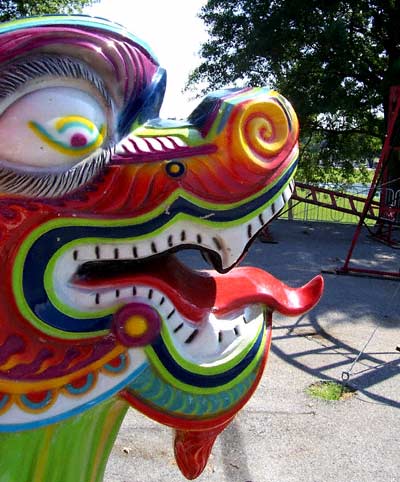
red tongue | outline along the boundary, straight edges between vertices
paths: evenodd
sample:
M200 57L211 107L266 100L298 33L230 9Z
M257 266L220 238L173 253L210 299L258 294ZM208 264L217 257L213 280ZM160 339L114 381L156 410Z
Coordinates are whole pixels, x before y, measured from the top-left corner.
M266 305L272 310L276 310L283 314L294 316L305 312L312 308L318 301L322 294L323 286L323 278L319 275L301 288L290 288L276 278L261 269L248 267L234 269L228 273L222 275L214 271L193 271L181 263L173 255L147 264L139 274L116 276L111 277L105 280L82 279L74 279L72 284L82 287L104 289L114 289L126 286L143 285L160 290L170 298L176 309L189 319L193 321L202 321L211 311L218 315L223 315L242 308L247 305L258 303Z
M229 279L225 279L227 275L216 274L215 278L217 289L217 297L215 305L215 311L221 315L240 308L246 305L259 303L265 305L272 311L277 311L282 314L290 316L295 316L306 312L312 308L319 300L322 295L324 282L322 276L317 276L300 288L291 288L267 272L257 268L247 267L234 269L229 275Z

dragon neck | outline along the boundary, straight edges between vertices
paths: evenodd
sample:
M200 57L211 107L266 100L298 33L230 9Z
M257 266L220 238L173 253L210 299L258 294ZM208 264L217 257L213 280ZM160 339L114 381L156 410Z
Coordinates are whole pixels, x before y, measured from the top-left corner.
M22 432L0 434L0 471L2 479L11 482L41 482L48 480L54 482L102 482L107 460L128 406L125 402L115 398L103 403L81 414L61 422L49 426Z

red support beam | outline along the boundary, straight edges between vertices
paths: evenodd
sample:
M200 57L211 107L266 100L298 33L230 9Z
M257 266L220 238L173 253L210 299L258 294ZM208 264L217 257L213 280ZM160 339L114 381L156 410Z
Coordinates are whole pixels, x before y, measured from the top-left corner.
M350 266L351 259L365 220L370 219L377 221L380 231L374 236L390 245L396 244L391 239L393 226L397 225L400 214L400 207L387 205L386 187L385 182L387 162L392 151L399 150L399 146L391 145L395 134L400 134L399 132L394 132L396 124L396 130L400 130L400 125L396 123L400 113L400 86L391 87L389 105L388 128L380 158L366 198L359 196L335 191L324 188L298 182L291 200L310 204L357 216L359 219L344 265L335 271L339 274L363 274L383 277L400 278L400 272L391 272ZM381 188L380 201L373 200L379 184ZM383 230L386 224L387 231ZM343 205L339 205L340 201Z
M393 146L392 143L396 121L398 119L400 111L400 86L391 87L389 105L389 113L388 128L380 158L372 181L366 201L357 226L346 258L343 266L337 269L338 274L350 274L354 273L359 274L376 275L384 277L388 277L400 278L400 272L389 272L376 270L372 270L364 268L357 268L350 266L351 259L363 225L365 220L368 216L369 209L372 205L374 196L381 180L385 178L387 162L389 158L391 151L399 146ZM383 213L387 213L391 216L396 215L393 210L400 211L382 204L386 198L382 195L379 209L378 222L382 223L383 219L382 217ZM388 244L390 244L391 238L392 223L385 219L389 226L389 233ZM392 212L388 213L387 209L392 209Z
M296 182L296 188L291 199L293 200L331 209L348 214L359 216L363 213L363 208L358 208L356 203L360 203L363 207L367 198L359 196L335 191L299 182ZM379 202L373 200L367 211L367 218L375 220L379 220ZM329 198L329 202L323 201L319 199L318 195L327 195ZM345 201L350 207L339 206L338 201Z

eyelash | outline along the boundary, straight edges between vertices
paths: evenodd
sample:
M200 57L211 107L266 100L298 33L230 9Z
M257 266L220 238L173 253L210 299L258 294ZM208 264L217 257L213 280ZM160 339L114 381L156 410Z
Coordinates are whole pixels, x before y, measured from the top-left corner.
M5 166L0 166L0 191L39 198L54 198L62 196L80 187L102 171L107 165L111 157L111 147L106 147L94 152L89 158L62 172L24 172ZM113 102L100 78L83 63L68 57L40 56L42 57L28 59L23 62L14 63L6 68L0 75L0 100L16 93L18 89L30 81L50 76L68 79L83 79L95 87L100 94L107 107L112 109Z
M23 173L2 167L0 167L0 190L8 193L19 194L40 198L55 198L66 194L80 187L102 171L107 165L111 156L110 148L94 153L89 158L66 171L59 173L47 173L43 175L39 175Z

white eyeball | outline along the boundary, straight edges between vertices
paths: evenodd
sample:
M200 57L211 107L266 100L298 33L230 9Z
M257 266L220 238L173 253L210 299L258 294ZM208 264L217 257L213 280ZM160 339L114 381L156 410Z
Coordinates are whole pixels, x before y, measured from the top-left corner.
M23 169L25 167L42 167L47 168L68 167L77 163L95 151L104 144L107 137L107 114L105 108L96 97L80 89L62 86L64 87L47 87L25 94L7 107L0 117L0 162Z

